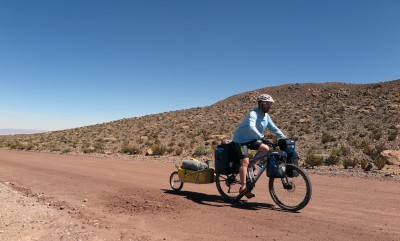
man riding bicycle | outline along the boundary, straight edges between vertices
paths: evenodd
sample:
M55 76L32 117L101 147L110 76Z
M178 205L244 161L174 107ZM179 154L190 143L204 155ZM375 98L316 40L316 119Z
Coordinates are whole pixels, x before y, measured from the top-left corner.
M258 107L250 111L236 129L233 138L233 148L235 153L240 159L240 166L239 173L241 185L240 192L247 192L245 197L250 198L255 196L254 194L246 191L246 183L247 169L249 164L248 149L254 150L258 151L255 158L265 154L269 151L268 145L264 144L261 139L265 136L263 133L267 128L279 138L286 138L279 128L276 127L268 113L269 113L271 107L274 102L273 98L267 94L262 94L257 99Z

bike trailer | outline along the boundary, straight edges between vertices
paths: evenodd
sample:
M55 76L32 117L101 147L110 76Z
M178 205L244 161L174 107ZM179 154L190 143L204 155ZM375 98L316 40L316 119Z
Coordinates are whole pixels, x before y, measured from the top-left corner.
M213 183L215 180L214 168L209 168L197 171L193 170L190 170L179 167L178 170L178 175L179 179L183 182L199 184L206 184Z

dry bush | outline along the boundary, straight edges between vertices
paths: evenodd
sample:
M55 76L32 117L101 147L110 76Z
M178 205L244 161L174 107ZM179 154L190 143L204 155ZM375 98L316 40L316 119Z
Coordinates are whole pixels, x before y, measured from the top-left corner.
M343 161L343 167L346 169L348 169L348 167L351 167L355 168L357 165L357 161L355 159L349 158L345 158Z
M323 132L322 135L321 140L323 144L330 142L336 141L336 138L332 135L326 132Z
M205 146L201 146L199 147L193 152L193 156L196 157L206 156L210 154L211 153L210 148L208 148Z
M340 157L336 155L331 154L323 163L327 165L336 165L340 163Z
M141 153L141 149L137 146L130 144L127 142L125 142L121 148L121 153L127 154L130 155L134 155L139 154Z
M310 153L306 156L305 163L307 164L311 166L311 167L318 166L322 165L324 161L324 160L322 156L318 156L312 153Z
M374 165L376 166L378 170L381 170L386 164L386 163L385 159L381 157L377 157L377 158L373 160Z

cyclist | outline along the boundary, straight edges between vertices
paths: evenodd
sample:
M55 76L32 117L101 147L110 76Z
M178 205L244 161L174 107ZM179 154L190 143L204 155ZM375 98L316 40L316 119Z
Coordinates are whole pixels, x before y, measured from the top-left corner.
M265 129L269 129L273 133L279 138L286 138L279 128L276 127L268 113L269 113L271 107L274 102L273 98L267 94L262 94L257 99L258 107L250 111L236 129L232 140L235 154L240 158L240 166L239 173L241 185L239 192L246 192L246 183L247 169L249 164L248 149L254 150L258 151L255 157L266 154L269 150L268 145L264 144L261 139L265 136L263 133ZM255 196L252 192L248 192L245 196L250 199Z

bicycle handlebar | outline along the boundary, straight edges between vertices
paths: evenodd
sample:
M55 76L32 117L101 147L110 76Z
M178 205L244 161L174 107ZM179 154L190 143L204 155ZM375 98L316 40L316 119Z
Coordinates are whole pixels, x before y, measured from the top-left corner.
M265 144L273 148L274 148L278 147L278 143L274 143L269 140L263 138L263 139L260 140L264 143L262 144Z

